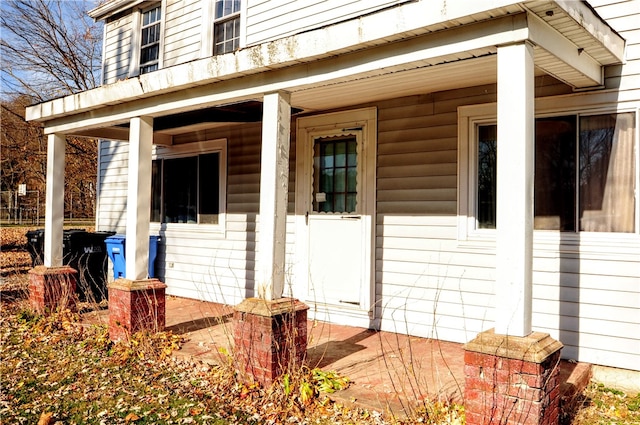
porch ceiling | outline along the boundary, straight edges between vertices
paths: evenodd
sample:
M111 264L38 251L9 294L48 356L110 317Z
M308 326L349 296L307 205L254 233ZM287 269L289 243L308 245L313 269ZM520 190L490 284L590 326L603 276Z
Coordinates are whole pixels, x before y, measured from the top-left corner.
M244 49L232 54L209 58L164 69L85 92L33 106L27 109L27 119L44 122L46 134L58 133L123 140L128 140L128 129L122 126L135 116L151 116L158 120L184 113L205 115L194 111L248 101L260 101L265 93L282 90L291 92L292 106L306 110L324 110L396 97L495 83L497 46L527 40L534 45L536 74L549 74L573 87L581 88L602 85L602 66L620 62L625 42L587 6L580 2L547 0L521 3L501 2L499 8L462 15L467 2L456 3L459 9L450 8L448 21L419 27L422 20L412 15L433 7L431 2L412 2L405 11L405 32L384 39L358 40L343 42L334 38L319 45L324 29ZM156 130L154 143L171 145L173 135L227 124L204 117L201 121L190 120L186 125ZM349 21L339 24L345 34L357 34ZM376 26L376 21L364 22ZM256 63L256 54L262 59Z

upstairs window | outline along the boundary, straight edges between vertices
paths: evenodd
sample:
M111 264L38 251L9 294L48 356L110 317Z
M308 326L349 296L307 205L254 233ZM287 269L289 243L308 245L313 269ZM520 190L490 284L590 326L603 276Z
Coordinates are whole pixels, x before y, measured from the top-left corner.
M534 229L541 230L635 233L635 219L636 143L634 139L635 126L633 113L612 113L599 115L573 115L536 118L535 134ZM496 124L478 124L476 131L477 136L474 153L476 160L475 212L476 229L496 229L496 157L497 151Z
M240 34L240 12L241 0L215 0L214 27L214 55L219 55L235 51L239 48Z
M141 33L140 64L140 74L142 74L157 70L159 66L160 49L161 15L161 6L156 6L143 12L142 11Z

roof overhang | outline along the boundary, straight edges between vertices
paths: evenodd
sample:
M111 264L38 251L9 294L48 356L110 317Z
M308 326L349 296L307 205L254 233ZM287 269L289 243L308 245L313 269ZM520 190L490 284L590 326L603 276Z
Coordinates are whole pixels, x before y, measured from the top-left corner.
M447 1L446 12L437 2L420 1L316 30L242 49L234 53L211 57L167 68L87 91L35 105L27 109L27 119L44 122L46 133L59 133L119 139L128 137L121 125L136 116L160 117L251 100L260 100L265 93L281 90L290 92L293 106L308 110L347 106L339 102L354 100L339 95L347 87L359 90L359 103L403 95L426 93L473 85L487 84L496 81L495 58L498 46L527 41L534 45L536 72L548 74L577 89L600 87L603 83L603 66L622 63L625 41L585 3L560 0L525 2L490 0L466 1ZM169 143L171 134L158 135L158 142ZM114 0L123 7L132 1Z
M108 1L105 1L101 4L88 12L88 15L96 21L102 20L137 6L143 5L145 3L150 3L150 0L112 0Z

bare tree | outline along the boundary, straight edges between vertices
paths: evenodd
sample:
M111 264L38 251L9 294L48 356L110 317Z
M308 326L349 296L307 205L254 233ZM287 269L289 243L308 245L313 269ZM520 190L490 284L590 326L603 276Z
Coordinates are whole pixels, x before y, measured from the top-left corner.
M29 188L44 192L46 169L46 139L38 125L24 121L24 108L31 104L94 88L99 84L102 28L88 17L86 11L96 5L97 1L77 0L0 0L0 78L2 93L2 191L16 191L19 184L27 184ZM67 211L75 217L94 215L97 144L94 140L67 137L65 202Z
M2 0L1 4L0 25L1 31L0 48L2 52L2 78L3 92L29 96L38 102L93 88L99 84L102 29L101 25L94 23L85 12L96 3L84 0L69 1L59 0Z

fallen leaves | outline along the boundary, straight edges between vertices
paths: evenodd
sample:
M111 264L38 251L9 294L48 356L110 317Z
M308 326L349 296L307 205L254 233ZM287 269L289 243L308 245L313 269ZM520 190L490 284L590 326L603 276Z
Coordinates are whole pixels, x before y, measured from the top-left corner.
M308 369L303 376L295 376L296 393L304 403L292 403L280 386L266 389L257 384L240 382L232 364L208 365L192 361L175 359L170 354L181 342L180 337L168 333L134 334L129 341L115 344L108 340L106 326L82 324L78 315L64 311L47 317L36 316L28 310L13 306L0 311L0 330L3 346L0 356L0 423L36 423L40 420L47 424L243 424L315 423L320 424L384 424L381 417L356 409L348 409L318 397L320 383ZM333 374L316 371L315 376L337 385L342 379ZM309 386L309 391L300 393L299 382Z
M640 424L640 392L633 396L614 388L610 388L602 384L591 383L587 388L582 395L584 401L571 424L580 425L593 425L607 423L622 425Z
M53 413L51 412L43 412L40 417L38 421L37 425L49 425L51 422L53 417Z

